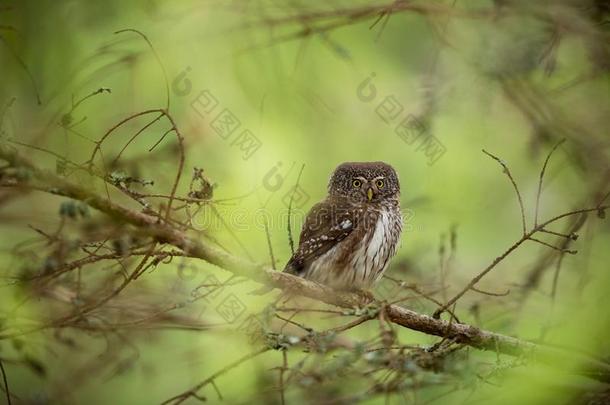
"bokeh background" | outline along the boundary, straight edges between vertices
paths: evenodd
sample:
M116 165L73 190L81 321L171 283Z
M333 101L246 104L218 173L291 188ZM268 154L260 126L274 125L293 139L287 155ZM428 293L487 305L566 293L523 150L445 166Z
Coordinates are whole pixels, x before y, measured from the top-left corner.
M443 302L521 237L521 217L515 193L500 165L482 153L482 148L502 159L509 167L523 198L528 226L533 224L540 170L551 147L565 139L549 162L540 200L540 217L545 219L576 209L594 207L610 189L608 1L437 1L431 2L323 1L53 1L0 2L1 141L8 142L42 166L55 171L62 157L78 163L86 163L97 141L109 128L138 111L165 107L169 93L170 111L186 140L185 175L177 193L185 196L193 167L202 168L213 187L213 202L193 215L193 224L235 255L271 265L267 234L279 269L290 256L286 208L303 167L293 201L292 228L296 239L304 213L325 195L328 176L343 161L384 161L393 165L400 175L405 226L402 244L387 274L432 292ZM35 192L22 194L4 187L0 191L0 353L16 403L158 403L185 390L254 348L236 322L225 322L216 309L222 298L191 301L193 289L211 278L227 280L230 274L200 261L172 260L146 273L88 323L107 325L104 331L60 327L29 331L69 311L79 298L73 296L74 273L43 290L22 278L43 272L49 258L37 229L52 233L58 229L62 198ZM507 295L491 296L471 291L454 308L460 320L489 330L585 352L607 359L610 318L608 307L610 244L608 223L593 212L576 229L580 237L569 245L577 255L563 254L537 243L527 242L483 279L478 288ZM608 389L602 384L569 372L579 364L553 368L470 349L447 361L443 371L414 370L411 387L398 394L345 399L366 389L369 382L332 370L340 354L319 355L315 360L328 369L316 379L296 376L286 393L286 403L385 403L586 403L590 396ZM111 160L147 120L133 120L104 143L97 167L155 182L143 189L167 194L176 171L178 156L174 136L168 136L151 152L147 152L169 127L162 121L153 124L127 148L114 168ZM259 356L217 379L216 384L226 403L281 403L276 384L283 354L277 351ZM259 285L243 281L226 289L240 298L248 314L259 314L276 297L248 295ZM321 330L346 322L342 317L313 314L306 318L308 326ZM225 110L241 123L233 133L217 132L214 120ZM439 339L403 329L398 334L404 344L432 345ZM376 321L345 333L351 339L365 341L379 333ZM81 276L96 284L95 273L117 272L116 263L84 267ZM402 304L430 315L436 306L416 297ZM77 170L68 178L103 192L103 186ZM70 221L61 231L66 238L77 238L84 220ZM556 232L569 232L578 218L569 218L551 227ZM220 400L215 390L209 385L200 392L212 402ZM298 349L288 351L292 367L306 355ZM171 321L150 321L153 313L172 313ZM564 239L543 234L547 242L558 246ZM137 33L126 29L135 29L146 35L154 49ZM401 137L401 121L409 125ZM106 89L78 103L97 89ZM181 320L193 327L177 327Z

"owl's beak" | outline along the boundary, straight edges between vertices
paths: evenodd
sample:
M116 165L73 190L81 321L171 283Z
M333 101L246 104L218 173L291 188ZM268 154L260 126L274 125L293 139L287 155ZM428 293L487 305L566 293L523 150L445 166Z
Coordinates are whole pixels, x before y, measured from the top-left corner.
M373 197L374 193L373 194L373 190L372 188L368 188L367 191L367 196L369 201L371 201Z

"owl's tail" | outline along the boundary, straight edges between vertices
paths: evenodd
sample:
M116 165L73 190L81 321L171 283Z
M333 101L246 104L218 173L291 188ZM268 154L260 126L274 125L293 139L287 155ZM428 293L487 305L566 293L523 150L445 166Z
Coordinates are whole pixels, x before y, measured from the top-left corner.
M294 275L299 275L300 271L299 267L295 265L295 263L291 259L286 265L283 271L283 272Z

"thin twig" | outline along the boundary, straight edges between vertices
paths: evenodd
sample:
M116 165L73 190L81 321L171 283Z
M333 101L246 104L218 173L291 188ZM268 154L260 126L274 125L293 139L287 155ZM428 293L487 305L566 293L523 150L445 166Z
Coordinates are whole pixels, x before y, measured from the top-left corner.
M170 104L170 89L169 82L167 72L163 63L160 57L156 51L152 43L145 34L136 29L128 28L126 29L118 30L113 34L119 34L127 32L132 32L137 34L142 37L149 47L162 71L163 74L166 93L166 103L165 110L169 112Z
M551 298L552 306L554 306L555 302L556 295L559 276L564 256L564 254L561 254L558 259L553 277L551 294Z
M499 158L483 149L482 151L489 156L498 162L503 168L504 173L508 176L513 186L517 196L520 208L522 223L522 231L525 235L527 231L526 228L525 211L521 195L518 187L507 165Z
M282 366L280 370L279 377L280 393L281 405L285 405L285 395L284 378L284 374L287 369L288 366L287 361L287 350L282 350Z
M8 405L11 405L11 396L8 383L8 378L4 367L1 358L0 361L0 370L2 373L3 381L5 389L7 402Z
M0 35L0 39L4 44L24 71L25 71L32 85L37 101L38 105L42 105L42 103L37 83L31 71L25 62L17 52L16 52L5 38L4 36Z
M548 230L544 229L540 229L540 232L549 234L561 237L567 239L573 240L577 240L578 239L578 235L576 233L566 234L558 232Z
M274 255L272 243L268 225L268 220L266 216L264 218L264 226L269 253L271 261L271 266L275 271L276 269L276 263Z
M542 189L543 179L545 174L546 168L551 157L554 152L559 146L565 142L565 138L562 139L551 149L546 158L540 173L536 201L535 213L534 222L534 227L536 227L538 223L539 203Z
M329 329L326 333L340 333L353 328L370 320L374 318L370 315L364 315L352 321L340 326L333 328Z
M111 166L114 166L118 161L124 152L133 141L142 133L148 128L158 121L158 120L162 118L164 114L162 113L155 118L144 126L130 138L127 142L119 152L115 158L111 163Z
M508 288L505 292L501 293L496 293L482 290L472 286L471 289L476 292L486 295L499 297L504 296L508 296L506 295L510 294L510 290Z
M295 185L290 198L288 209L287 229L289 241L289 244L293 255L295 251L294 246L294 242L292 234L291 217L292 205L295 194L299 185L300 179L304 169L305 165L304 163L301 168Z
M285 324L291 324L307 332L308 333L310 333L314 330L298 322L291 320L293 319L283 317L275 313L275 317L285 322L284 326ZM291 318L298 314L296 313L291 316Z
M168 134L174 130L174 128L171 128L164 132L164 133L148 150L148 152L152 152L164 139Z
M448 301L434 312L433 317L438 319L443 312L445 311L459 299L474 286L488 273L499 263L511 253L517 249L528 238L524 236L516 242L510 247L502 254L494 259L487 267L471 280L466 287L465 287L451 299Z
M532 237L529 237L528 239L558 251L562 253L577 254L577 250L570 250L562 248L557 247L548 243Z
M212 383L219 377L229 371L247 361L271 349L266 347L250 353L231 363L190 389L163 402L162 405L173 403L175 405L179 404L191 397L200 398L196 393L206 385Z

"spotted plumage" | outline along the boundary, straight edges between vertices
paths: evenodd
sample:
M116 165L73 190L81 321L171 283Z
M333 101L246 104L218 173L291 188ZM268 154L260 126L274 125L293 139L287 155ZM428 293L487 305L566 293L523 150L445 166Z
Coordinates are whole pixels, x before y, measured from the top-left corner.
M337 167L330 178L327 197L313 207L306 217L300 236L299 245L297 250L286 265L285 271L339 289L367 289L380 279L397 247L401 232L402 222L399 203L400 187L396 172L391 166L382 162L351 163L347 162Z

